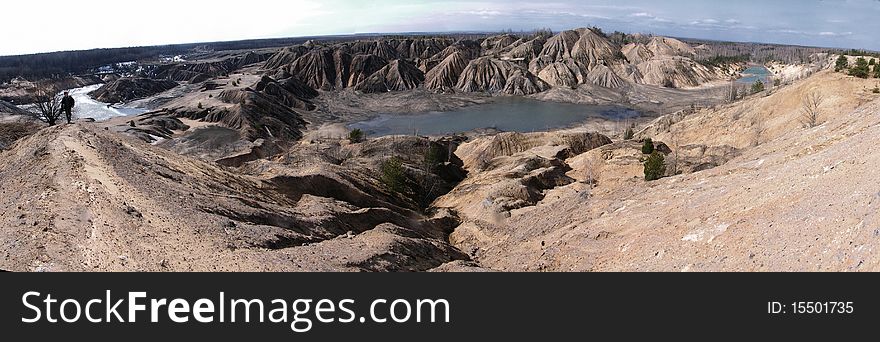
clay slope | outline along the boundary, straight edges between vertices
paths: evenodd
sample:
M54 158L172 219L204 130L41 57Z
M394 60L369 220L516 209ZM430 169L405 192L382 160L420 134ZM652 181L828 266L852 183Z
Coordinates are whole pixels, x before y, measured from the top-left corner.
M261 92L247 88L239 90L229 90L221 92L219 99L224 102L231 105L224 108L209 108L196 112L184 114L187 118L222 124L227 127L240 131L244 137L250 140L254 140L262 138L277 138L285 140L296 140L302 137L302 131L305 127L305 123L300 114L293 110L283 102L287 97L278 97L271 93Z
M626 65L626 61L622 59L620 49L608 41L608 39L591 29L580 29L563 32L547 40L542 51L537 58L530 60L529 69L553 86L574 88L581 84L593 84L605 87L614 88L621 87L626 82L610 66ZM632 77L633 82L638 81L638 77Z
M548 84L517 64L489 57L481 57L470 62L467 67L463 70L456 86L459 90L466 92L478 92L501 93L513 95L526 95L538 93L549 89Z
M166 150L87 126L69 125L46 129L17 143L14 149L0 153L0 224L1 268L16 271L408 271L426 270L466 257L446 243L443 225L393 206L360 207L345 200L346 195L363 191L343 183L337 183L339 193L329 193L300 182L280 183L279 179L235 174L213 164L177 155Z
M353 57L350 72L350 77L345 87L354 87L356 86L378 71L388 65L388 61L380 56L369 54L371 55L357 55Z
M476 40L464 39L456 41L445 38L420 38L404 39L388 38L323 45L306 44L281 50L265 64L268 73L278 79L292 77L299 78L315 89L336 90L351 88L366 92L381 92L412 89L421 84L417 76L401 84L387 85L382 75L375 74L383 68L404 70L390 65L390 61L404 61L413 65L427 76L426 89L439 91L488 92L518 95L528 95L558 87L574 88L587 84L613 89L644 83L656 86L689 87L728 77L717 68L703 66L693 61L694 50L686 43L674 39L661 37L637 37L643 43L634 43L621 48L596 28L582 28L563 32L551 37L504 34ZM461 67L462 61L469 62L473 67ZM400 75L417 75L408 71Z
M695 53L695 49L686 43L673 38L663 37L652 37L646 46L646 49L650 52L652 56L673 56L694 57Z
M298 58L292 63L286 66L280 71L275 74L275 79L282 79L292 77L298 78L314 89L325 90L333 90L348 82L348 77L349 65L345 64L345 57L342 52L338 52L331 49L312 50Z
M458 82L459 77L467 66L469 61L463 52L454 52L447 57L438 65L430 70L426 75L425 88L430 90L445 91L453 90Z
M406 39L400 40L397 44L397 55L399 58L412 59L426 59L431 58L452 44L452 40L445 38L426 38L422 39Z
M386 66L375 73L360 83L355 88L356 90L368 93L380 93L384 92L410 90L418 87L425 81L425 75L413 64L405 60L394 60Z
M685 57L675 56L656 56L645 62L637 65L638 69L642 77L643 83L658 86L680 88L695 87L707 82L714 80L718 80L723 78L719 70L705 66L690 59Z
M316 107L311 101L318 96L317 92L298 79L294 78L290 78L280 81L276 81L267 76L263 76L261 80L253 86L256 92L261 92L274 98L286 106L298 109L311 110Z
M673 151L687 152L686 145L678 148L669 142L675 137L685 137L682 142L712 142L723 127L729 132L716 141L748 141L753 134L747 125L754 109L775 133L756 146L742 149L738 155L715 168L645 183L642 177L640 143L635 141L610 144L564 160L570 170L561 175L549 170L565 166L545 162L564 144L534 148L510 157L493 158L488 166L510 170L505 173L475 173L458 188L436 203L456 209L464 222L451 236L452 243L470 254L481 267L516 271L880 271L876 226L880 197L880 186L873 179L880 154L875 153L877 140L880 136L880 97L865 92L845 93L863 87L862 81L835 74L821 74L766 97L751 98L727 108L687 116L669 127L675 135L654 136L673 146L666 159L669 166L677 157ZM804 91L819 91L829 99L821 125L814 128L796 127L787 111L771 113L760 108L791 108L788 101ZM537 184L561 184L538 193L496 188L507 175L543 180ZM464 160L484 149L464 147L458 150ZM736 120L730 111L741 105L744 109ZM481 198L486 198L486 205L471 205ZM833 110L843 103L858 106ZM476 146L487 146L489 142L475 142Z
M268 70L274 70L279 69L294 62L310 50L308 47L301 45L296 45L298 46L287 47L281 50L268 59L263 67Z
M519 43L502 56L509 59L528 61L539 56L546 41L544 38L540 37L534 39Z
M200 62L161 65L151 72L152 78L162 79L166 79L177 82L181 82L200 83L219 76L227 75L246 66L254 64L262 63L273 57L274 54L253 52L248 52L241 54L229 55L214 59Z
M646 45L639 43L631 43L624 46L621 51L630 63L639 64L648 60L653 57L653 53L647 49Z
M179 85L175 82L170 80L157 80L146 78L132 78L124 77L111 82L104 85L100 88L89 94L98 101L106 103L113 103L128 102L133 100L148 97L171 89Z
M768 96L755 96L747 100L714 108L702 109L694 113L686 112L672 114L659 118L647 126L642 132L638 132L638 137L653 137L663 141L678 141L684 143L711 146L728 146L738 149L743 149L758 145L799 130L803 127L803 103L805 97L815 94L822 98L817 123L822 123L848 113L878 97L870 91L876 85L874 81L855 78L828 70L818 73L808 78L777 90Z

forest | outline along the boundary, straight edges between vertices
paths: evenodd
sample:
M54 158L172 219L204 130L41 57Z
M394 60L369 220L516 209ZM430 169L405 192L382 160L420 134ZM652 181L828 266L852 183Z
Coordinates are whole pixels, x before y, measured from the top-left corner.
M302 43L311 38L280 38L276 39L267 39L169 45L142 47L132 47L44 53L14 56L0 56L0 84L20 76L30 80L48 78L55 78L75 74L89 73L102 66L132 61L139 61L156 59L162 56L173 56L186 54L197 51L219 51L255 49L281 47Z

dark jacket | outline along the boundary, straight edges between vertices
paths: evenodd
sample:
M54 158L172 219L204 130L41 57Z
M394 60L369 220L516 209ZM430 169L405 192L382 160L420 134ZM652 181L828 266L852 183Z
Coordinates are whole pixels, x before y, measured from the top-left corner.
M68 110L73 108L75 104L75 100L70 96L66 96L62 98L61 106L62 110Z

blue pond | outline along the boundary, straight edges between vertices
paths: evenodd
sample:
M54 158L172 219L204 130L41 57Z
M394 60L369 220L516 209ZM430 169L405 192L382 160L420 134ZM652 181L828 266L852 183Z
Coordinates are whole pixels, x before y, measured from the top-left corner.
M748 84L753 84L757 81L761 81L765 83L769 83L771 79L772 74L768 69L762 66L753 66L748 68L740 73L744 76L738 80L739 83Z
M471 131L476 129L491 128L503 131L524 132L533 132L568 127L592 118L602 118L612 120L622 120L640 117L641 113L632 109L616 106L582 105L565 103L547 102L514 97L499 99L492 103L467 107L447 112L416 113L408 115L381 115L374 119L349 125L349 129L361 129L370 136L403 135L413 134L428 135L439 135Z

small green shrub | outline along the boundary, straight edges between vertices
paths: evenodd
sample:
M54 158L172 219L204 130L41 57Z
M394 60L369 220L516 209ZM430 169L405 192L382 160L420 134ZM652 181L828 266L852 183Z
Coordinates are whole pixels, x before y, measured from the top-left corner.
M448 161L448 154L446 150L441 146L437 144L430 144L430 145L425 152L424 159L425 166L428 170L426 171L431 171L438 165L444 163Z
M752 85L751 90L752 93L759 93L764 91L765 90L765 86L763 82L760 80L758 80Z
M395 192L403 192L406 180L404 168L402 160L398 157L395 156L382 163L381 168L381 181L391 190Z
M197 107L199 108L197 109L203 109L203 104L200 102L199 102Z
M859 57L856 62L856 65L849 69L849 75L856 77L865 79L869 77L870 71L868 63L863 57Z
M634 131L632 127L629 127L625 130L623 138L625 140L632 140L634 137Z
M646 181L652 181L660 179L664 176L666 170L665 159L662 153L657 152L659 151L655 151L644 161L644 172Z
M848 61L847 57L844 55L840 55L837 60L835 66L835 70L836 72L840 72L848 69L849 68Z
M644 140L644 143L642 149L642 153L646 155L652 154L655 150L655 147L652 139L648 138Z
M872 92L875 94L880 94L880 87L877 87L873 88Z
M348 140L352 143L360 143L364 141L365 137L365 133L360 129L355 129L350 132L348 136Z
M773 83L775 87L779 87L781 84L781 79L775 79Z

